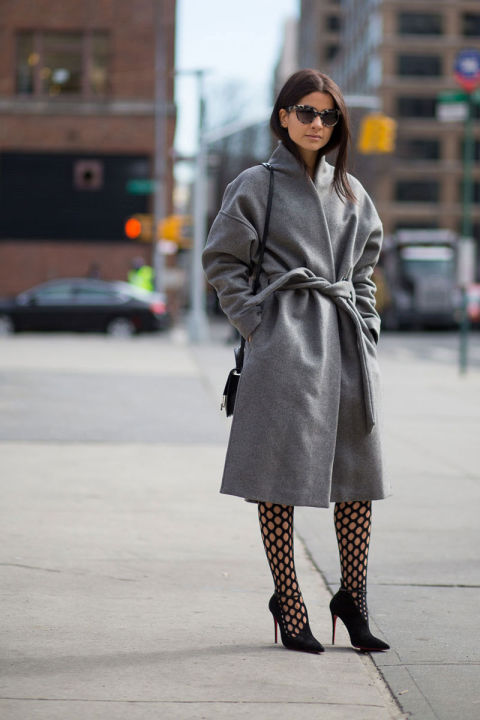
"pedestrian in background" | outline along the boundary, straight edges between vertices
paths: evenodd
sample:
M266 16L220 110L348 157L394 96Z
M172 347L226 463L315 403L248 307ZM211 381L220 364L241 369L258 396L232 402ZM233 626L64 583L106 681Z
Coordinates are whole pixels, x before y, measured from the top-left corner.
M261 533L276 589L268 605L286 648L320 653L324 649L311 632L294 565L293 522L294 506L328 507L334 501L334 520L340 553L341 587L330 603L334 636L337 616L346 624L353 646L370 650L385 650L390 646L370 634L366 598L367 564L371 524L372 500L385 498L390 492L383 475L378 417L378 367L375 353L381 324L375 308L375 286L370 278L380 253L383 228L373 204L360 182L346 172L349 125L346 106L340 88L327 76L315 70L301 70L289 78L279 93L269 123L279 142L269 161L274 173L273 205L257 295L252 294L251 284L266 214L269 173L262 165L245 170L227 187L220 212L213 223L203 257L206 276L217 292L222 309L247 342L244 364L238 389L221 490L257 503ZM335 167L326 162L325 154L337 149Z
M134 258L131 263L131 268L128 273L128 282L137 287L150 291L154 290L154 269L146 263L142 257L139 256Z

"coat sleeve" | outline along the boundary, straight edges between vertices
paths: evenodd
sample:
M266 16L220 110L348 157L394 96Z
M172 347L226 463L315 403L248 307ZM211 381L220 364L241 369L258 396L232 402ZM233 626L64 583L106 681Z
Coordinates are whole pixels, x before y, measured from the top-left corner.
M380 332L380 318L375 306L375 296L376 286L372 279L372 275L380 254L383 236L383 230L381 222L369 198L367 199L369 207L365 209L366 217L363 218L362 226L366 228L366 239L361 256L354 267L352 281L355 289L356 299L356 305L366 324L377 343Z
M227 187L221 209L212 225L202 257L203 266L207 279L217 292L220 305L231 323L236 327L243 337L247 338L254 331L261 321L261 307L252 302L251 275L254 262L259 243L258 234L253 224L251 215L248 211L248 199L235 182Z

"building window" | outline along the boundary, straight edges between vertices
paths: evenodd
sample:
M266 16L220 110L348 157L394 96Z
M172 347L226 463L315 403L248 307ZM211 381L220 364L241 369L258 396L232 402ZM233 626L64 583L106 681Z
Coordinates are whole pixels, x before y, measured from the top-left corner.
M34 92L33 73L33 68L38 62L38 54L34 52L33 33L19 33L17 36L17 50L16 73L16 87L17 93L30 94Z
M438 229L438 222L434 219L417 219L413 218L411 219L403 219L399 221L395 224L395 231L406 229Z
M17 33L16 82L17 93L45 97L70 96L100 96L107 94L108 70L108 33L101 31L71 32L41 31L30 31Z
M419 35L439 35L443 34L443 16L437 13L400 12L397 17L397 28L400 35L410 34Z
M436 100L435 98L408 96L397 98L397 115L400 117L435 118L436 114Z
M327 31L332 32L339 32L341 28L340 19L339 15L330 15L326 17L326 27Z
M399 202L438 202L439 198L439 192L440 186L438 181L434 180L398 180L395 186L395 200Z
M474 180L473 184L472 201L477 204L480 203L480 182ZM464 184L463 179L459 184L459 194L458 196L459 202L463 202L463 198Z
M434 55L421 55L401 54L397 56L397 73L401 76L440 76L442 73L442 60L440 56Z
M473 158L475 162L480 162L480 140L474 140L474 149ZM459 157L463 162L464 154L464 142L462 138L459 145Z
M325 55L327 60L332 60L337 54L339 49L338 45L327 45Z
M464 13L462 17L462 31L464 36L475 37L480 37L480 14L476 13Z
M398 142L397 156L402 159L407 159L412 161L419 160L440 160L441 144L439 140L422 138L404 138Z

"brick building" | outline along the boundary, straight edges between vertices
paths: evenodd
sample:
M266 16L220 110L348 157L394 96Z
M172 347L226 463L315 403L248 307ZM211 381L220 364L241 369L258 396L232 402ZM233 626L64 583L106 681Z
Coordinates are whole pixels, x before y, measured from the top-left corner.
M44 0L2 0L0 15L0 294L13 293L53 277L80 276L99 272L104 279L125 279L132 258L140 254L150 260L151 247L125 240L124 221L131 213L151 211L151 195L136 195L126 190L128 180L152 178L155 129L155 6L161 10L166 40L167 149L173 146L176 113L173 105L175 0ZM173 177L172 160L168 154L166 180L167 212L171 211Z
M463 123L441 123L435 118L439 93L450 90L460 90L453 77L454 59L459 51L468 48L480 49L480 6L478 0L459 0L453 3L448 0L386 0L302 0L299 47L303 56L299 57L302 65L322 68L336 80L346 94L364 94L377 96L381 110L398 122L396 150L392 156L354 157L354 171L373 194L387 233L402 228L444 228L460 233L462 212ZM474 236L480 248L480 108L476 105L474 182L475 204L473 211Z

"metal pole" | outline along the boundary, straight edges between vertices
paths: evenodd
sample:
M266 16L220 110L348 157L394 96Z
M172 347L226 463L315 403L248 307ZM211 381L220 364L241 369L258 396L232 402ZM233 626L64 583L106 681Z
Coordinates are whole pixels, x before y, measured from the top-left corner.
M188 321L189 338L191 342L201 342L207 340L209 335L205 304L206 298L206 286L202 263L202 253L204 248L206 235L207 201L207 147L204 136L204 113L205 109L204 88L204 70L199 70L195 72L197 80L199 103L198 146L196 159L194 197L194 229L193 246L191 254L191 278L190 311Z
M462 225L462 234L461 243L466 243L471 242L472 234L472 224L471 209L473 201L473 187L472 174L474 155L473 116L473 103L471 93L467 93L467 113L464 126L464 163ZM461 375L467 372L468 361L468 334L469 328L468 307L467 280L463 279L461 286L461 313L459 359L459 367ZM461 252L466 249L462 247Z
M152 250L152 262L155 273L155 289L160 292L165 289L165 268L164 257L161 251L158 233L160 222L166 217L166 140L167 96L166 88L167 78L167 62L166 55L167 44L166 21L163 0L155 0L154 9L155 17L155 121L154 190L153 225Z

